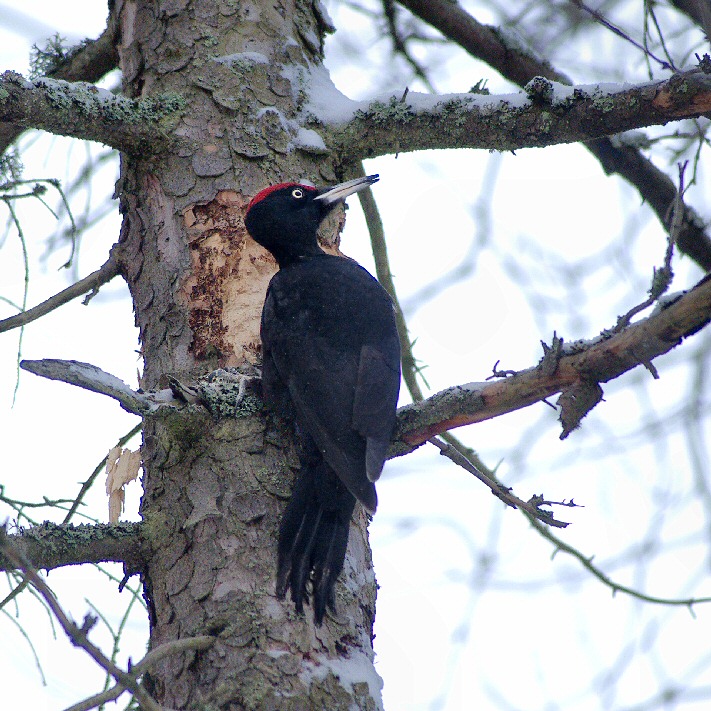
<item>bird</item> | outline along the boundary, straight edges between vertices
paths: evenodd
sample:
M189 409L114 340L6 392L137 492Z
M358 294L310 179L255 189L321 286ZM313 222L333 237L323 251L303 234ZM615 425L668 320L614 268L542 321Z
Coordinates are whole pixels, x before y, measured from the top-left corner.
M376 480L380 477L396 422L396 412L400 383L400 350L393 301L376 279L352 259L325 253L317 242L317 231L324 218L350 195L377 182L379 175L369 175L322 189L293 181L265 187L252 198L245 215L245 227L253 239L275 256L279 269L268 285L261 320L263 399L269 408L295 423L300 463L292 494L280 521L277 551L276 595L283 600L289 590L297 612L302 614L304 603L313 605L314 623L321 625L328 608L336 614L335 585L345 561L350 521L357 500L371 516L377 509Z

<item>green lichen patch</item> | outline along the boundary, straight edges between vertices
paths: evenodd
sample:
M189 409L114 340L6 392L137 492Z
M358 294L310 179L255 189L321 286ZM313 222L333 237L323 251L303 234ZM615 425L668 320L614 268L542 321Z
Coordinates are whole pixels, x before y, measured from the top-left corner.
M216 370L200 380L199 385L201 395L211 413L219 418L228 417L238 418L245 417L261 412L264 406L261 399L254 390L259 380L257 372L252 368L247 374L236 368L225 368Z
M117 95L88 83L80 82L72 83L40 77L34 83L34 87L43 90L46 100L53 106L60 110L76 109L85 116L94 117L100 116L111 121L132 124L155 123L184 109L187 104L183 96L173 93L169 93L134 101Z
M386 103L377 100L371 102L366 110L358 110L355 114L356 117L367 119L379 124L387 124L393 122L404 123L414 118L415 114L412 108L406 103L393 97Z

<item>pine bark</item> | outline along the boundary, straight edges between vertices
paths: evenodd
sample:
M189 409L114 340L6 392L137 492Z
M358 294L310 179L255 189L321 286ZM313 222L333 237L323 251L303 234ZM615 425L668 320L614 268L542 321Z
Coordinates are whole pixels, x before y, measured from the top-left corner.
M127 0L117 3L121 40L119 50L125 95L135 98L174 93L184 97L187 106L173 133L182 139L175 150L123 156L120 191L123 220L120 251L121 266L132 295L144 359L143 388L163 387L166 374L184 378L259 359L259 316L267 283L276 269L272 259L246 236L242 218L250 197L267 184L303 177L321 185L340 177L343 167L334 156L296 149L293 140L299 124L299 71L322 64L323 34L329 24L316 1L234 2L227 0ZM338 613L316 629L310 614L296 616L290 603L275 599L274 576L277 525L298 464L288 426L268 419L262 411L243 410L239 417L217 419L191 408L145 421L143 454L145 475L142 513L152 554L143 579L151 616L151 646L188 636L213 633L219 639L208 651L171 656L152 675L149 682L157 701L170 708L261 709L380 708L380 683L371 661L375 586L363 512L352 521L346 570L338 589Z

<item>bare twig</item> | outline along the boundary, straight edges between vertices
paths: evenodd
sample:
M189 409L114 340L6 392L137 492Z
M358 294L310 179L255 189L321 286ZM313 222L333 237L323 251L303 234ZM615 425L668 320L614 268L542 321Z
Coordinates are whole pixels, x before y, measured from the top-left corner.
M403 378L413 400L417 401L422 400L424 396L417 380L418 368L409 337L407 325L403 312L400 306L392 274L390 268L382 220L374 197L371 189L367 188L358 193L359 198L365 217L370 237L378 281L389 294L394 303L397 329L401 348L401 357ZM359 162L356 177L366 176L363 165Z
M407 38L402 37L399 30L397 22L397 9L394 0L382 0L383 4L383 13L387 23L389 33L393 46L393 51L398 54L401 54L412 68L416 76L424 83L428 90L434 93L435 89L425 70L422 66L412 55L407 46Z
M679 175L679 188L676 193L675 199L672 205L672 217L671 217L663 266L654 270L652 284L648 292L649 298L632 308L625 314L619 318L612 332L618 332L627 327L634 316L656 302L668 290L673 278L673 271L671 265L675 244L681 229L684 209L683 196L685 191L684 180L684 173L688 162L678 165Z
M621 38L628 42L641 51L646 55L661 65L665 69L675 70L674 65L660 59L653 54L649 49L637 42L597 11L588 7L580 0L571 0L572 3L585 12L589 14L599 23Z
M138 678L150 670L159 662L167 656L188 651L202 651L208 649L214 642L216 638L209 636L198 636L170 641L163 644L151 651L139 662L131 667L132 675ZM88 711L105 703L116 699L128 689L122 684L118 682L115 686L69 707L64 711Z
M108 259L98 270L34 307L18 314L0 321L0 333L26 325L40 318L72 300L89 292L93 292L119 274L118 260L113 249Z
M673 606L685 606L691 610L693 605L711 602L711 597L677 599L673 598L664 598L645 594L624 585L615 582L599 568L593 564L593 557L586 557L580 551L566 543L527 512L526 513L532 526L545 538L555 545L554 556L559 550L574 557L593 575L612 590L613 594L620 592L645 602Z
M534 496L527 503L514 495L510 487L506 487L490 476L482 472L455 447L444 443L435 437L427 440L440 450L440 454L447 457L456 464L472 474L489 488L493 494L508 506L518 509L524 512L531 518L553 527L564 528L570 524L555 519L552 511L540 507L547 505L577 506L573 501L567 502L559 502L547 501L541 496Z

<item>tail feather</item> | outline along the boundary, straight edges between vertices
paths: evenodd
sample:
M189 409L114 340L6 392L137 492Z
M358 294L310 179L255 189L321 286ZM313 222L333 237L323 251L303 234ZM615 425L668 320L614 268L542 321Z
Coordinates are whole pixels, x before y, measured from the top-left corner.
M356 500L329 466L323 461L312 463L308 466L302 465L291 498L283 515L279 534L277 580L276 593L282 599L289 589L298 612L302 612L304 602L309 603L309 581L313 596L314 617L317 625L322 623L327 607L335 611L335 584L344 564L346 552L350 520Z

